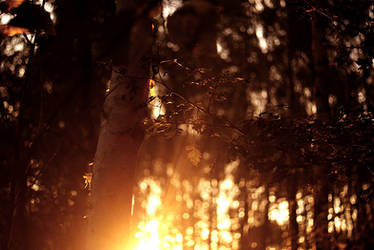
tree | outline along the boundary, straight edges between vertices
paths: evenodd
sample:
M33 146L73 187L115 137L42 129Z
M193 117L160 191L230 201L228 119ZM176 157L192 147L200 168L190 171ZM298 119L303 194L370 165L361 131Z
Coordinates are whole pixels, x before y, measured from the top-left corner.
M139 147L142 143L144 134L143 122L147 113L148 83L151 78L149 70L153 42L151 14L154 8L158 8L158 3L137 3L125 0L117 3L116 13L118 17L132 12L137 14L124 26L130 30L120 30L120 39L115 41L119 46L115 47L121 51L112 51L116 54L125 55L121 58L113 58L112 70L109 89L105 99L102 122L95 159L92 186L92 212L90 216L90 221L87 249L120 249L129 248L129 242L131 231L131 215L133 192L136 182L135 174Z
M1 1L0 94L0 164L0 226L1 249L131 249L136 242L138 248L157 247L260 249L269 247L298 249L347 247L370 248L374 244L371 239L373 224L368 218L373 214L372 99L372 9L370 1L266 1L164 0L162 16L157 11L158 1L82 1L62 0L38 2ZM41 17L25 24L25 18L36 13Z

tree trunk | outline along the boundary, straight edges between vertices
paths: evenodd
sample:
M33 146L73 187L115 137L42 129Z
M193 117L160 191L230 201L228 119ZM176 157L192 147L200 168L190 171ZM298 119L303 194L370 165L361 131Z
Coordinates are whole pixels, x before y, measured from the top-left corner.
M333 74L329 69L329 60L327 47L328 43L326 38L325 21L324 17L320 16L319 13L314 13L312 24L312 59L313 63L312 68L314 80L314 97L317 108L317 117L323 122L329 120L331 116L331 112L329 102L330 83L328 79ZM316 186L314 208L314 228L316 249L329 249L328 220L327 218L329 205L328 202L329 187L328 178L330 168L329 163L324 162L320 162L315 167L315 173L317 181ZM323 4L323 0L318 3Z
M314 89L314 98L316 103L317 109L317 114L320 119L325 120L330 119L331 112L329 102L329 90L331 82L329 82L328 77L331 73L329 69L329 61L328 56L326 36L326 32L324 28L324 19L318 14L314 14L312 22L312 44L311 48L312 58L312 69Z
M297 201L296 197L298 185L298 176L296 172L292 170L291 169L291 173L289 177L290 178L288 184L288 190L289 214L289 233L291 241L291 250L297 250L298 248L298 232L299 232L297 220L296 221L297 213L296 214L297 206Z
M314 229L315 237L316 249L330 249L329 243L328 224L328 214L329 204L328 202L329 184L328 176L329 172L329 166L326 164L321 164L320 166L316 166L316 180L317 178L314 206Z
M30 49L31 53L28 59L27 70L24 82L22 88L22 97L20 101L20 108L18 120L15 126L15 134L14 155L11 181L10 186L11 210L9 216L9 221L7 249L11 250L22 249L28 249L28 231L29 224L26 207L27 203L27 176L28 164L30 164L30 159L29 149L25 145L26 142L31 141L31 132L30 128L33 121L30 117L32 113L32 101L35 97L32 90L31 69L34 65L35 48L35 44L31 44Z
M112 69L111 88L105 100L100 134L95 157L92 186L90 220L87 242L87 250L99 250L130 249L132 193L135 182L135 175L138 150L142 142L144 133L143 122L147 112L147 81L149 77L149 56L152 46L152 23L148 15L144 15L136 17L130 29L129 36L121 39L125 43L128 39L129 46L115 46L128 51L115 51L115 53L127 55L125 59L118 59ZM129 1L124 1L120 6L134 7ZM132 9L122 9L127 12Z

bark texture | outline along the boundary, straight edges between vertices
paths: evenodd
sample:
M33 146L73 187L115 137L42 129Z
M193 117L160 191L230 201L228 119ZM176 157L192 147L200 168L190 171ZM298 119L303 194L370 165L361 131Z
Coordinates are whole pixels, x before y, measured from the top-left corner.
M143 122L147 112L147 81L149 77L149 56L152 50L152 23L148 16L142 16L135 19L129 33L128 41L129 45L122 48L128 51L117 51L128 56L112 67L111 88L105 100L100 134L96 152L92 186L90 221L87 243L87 250L103 250L130 249L131 242L131 217L132 193L135 182L135 174L137 162L138 151L143 139Z

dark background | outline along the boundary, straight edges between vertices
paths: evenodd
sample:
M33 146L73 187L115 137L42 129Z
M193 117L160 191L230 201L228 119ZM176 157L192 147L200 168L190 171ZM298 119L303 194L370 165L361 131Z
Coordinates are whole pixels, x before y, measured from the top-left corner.
M185 2L171 17L161 15L154 18L154 47L152 56L152 70L157 90L156 99L163 104L163 114L146 119L147 137L140 153L139 178L151 178L161 186L163 205L158 212L160 218L173 213L175 229L184 236L184 249L192 249L196 245L224 246L228 249L264 249L268 246L310 249L371 249L373 245L373 109L374 3L368 0L295 1L291 0L245 1L195 1ZM0 55L0 249L52 249L57 250L82 249L84 244L89 191L84 182L95 154L102 106L113 60L126 53L128 34L136 17L135 13L116 13L114 1L55 0L39 2L27 1L11 9L7 8L15 1L1 1L1 16L12 15L9 23L2 23ZM232 222L230 229L218 227L217 201L221 185L229 175L238 191L233 199L239 203L226 211ZM289 218L283 226L278 224L268 216L272 203L277 204L287 200ZM147 213L142 205L150 191L138 189L135 218L143 221ZM213 231L239 235L230 242L214 240ZM210 232L208 239L202 238L198 221L206 221ZM134 4L134 9L152 9L158 1ZM27 32L10 36L4 28L23 27ZM208 199L204 196L198 184L205 180L209 183ZM231 162L238 162L236 168L229 173L226 166ZM164 1L162 6L175 5L175 1ZM43 7L52 7L52 17ZM150 100L150 110L155 101Z

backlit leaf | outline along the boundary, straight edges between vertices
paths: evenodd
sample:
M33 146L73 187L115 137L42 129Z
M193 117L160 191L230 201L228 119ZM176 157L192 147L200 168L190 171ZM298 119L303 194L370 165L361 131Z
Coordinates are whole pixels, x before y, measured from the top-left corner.
M91 188L92 177L92 173L85 173L85 175L83 175L84 183L85 184L84 188L86 188L90 190Z
M199 162L200 163L202 156L200 150L195 147L191 145L189 145L185 147L186 151L188 151L188 155L187 156L190 161L194 166L198 166Z

